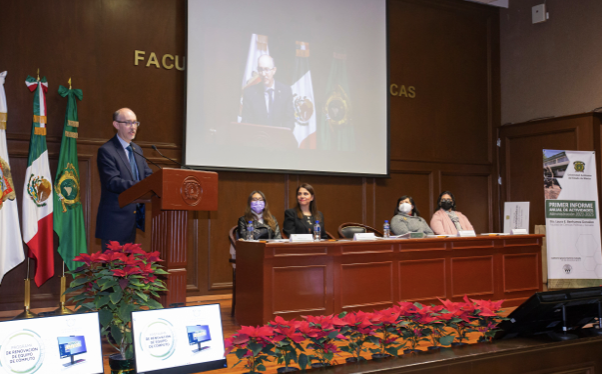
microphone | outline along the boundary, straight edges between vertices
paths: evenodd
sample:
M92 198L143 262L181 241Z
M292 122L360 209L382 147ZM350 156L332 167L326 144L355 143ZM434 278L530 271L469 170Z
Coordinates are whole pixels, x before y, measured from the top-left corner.
M147 158L142 154L134 150L134 147L132 147L132 152L140 156L146 160L150 162L154 165L158 167L160 169L162 169L162 167L161 167L157 164L151 160Z
M193 169L187 166L185 166L178 162L164 155L159 151L155 145L151 145L151 148L157 152L163 157L177 164L183 168L193 170Z

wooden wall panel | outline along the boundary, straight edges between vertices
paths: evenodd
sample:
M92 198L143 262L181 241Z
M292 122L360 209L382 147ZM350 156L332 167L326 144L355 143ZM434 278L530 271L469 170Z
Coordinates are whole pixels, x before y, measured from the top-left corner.
M476 257L464 258L459 257L451 259L451 272L452 282L451 287L452 297L460 298L465 295L472 296L477 296L486 298L494 294L494 268L493 264L494 260L493 256ZM468 278L466 274L472 274Z
M339 280L341 285L341 307L344 309L367 305L374 306L375 309L384 308L390 305L395 300L393 286L394 273L393 262L379 262L351 264L341 264ZM377 272L380 277L373 277Z
M474 228L477 234L494 231L492 201L493 203L492 190L492 179L490 174L451 173L443 172L441 178L441 184L440 191L449 190L455 195L457 210L461 212L467 216Z
M388 4L389 34L389 74L391 83L416 86L417 98L390 96L390 178L227 172L219 172L219 211L190 213L188 217L188 240L187 288L189 296L229 293L232 280L227 233L243 213L248 193L257 188L266 193L273 213L282 225L284 210L295 205L294 192L299 183L308 182L316 188L318 206L325 216L327 230L336 236L337 228L341 223L354 221L382 228L383 220L391 218L396 200L402 194L412 194L428 222L434 209L434 201L447 182L461 198L462 208L474 222L489 214L485 225L498 227L497 192L490 176L497 174L492 132L499 124L499 60L498 9L458 0L390 0ZM184 129L185 71L134 64L134 49L161 56L167 54L180 56L180 65L185 54L186 0L108 0L93 2L70 0L32 1L3 3L3 14L10 15L0 22L0 71L8 70L5 86L9 109L7 139L19 202L21 197L31 128L32 96L23 83L27 75L35 75L37 67L49 79L48 106L48 144L53 174L57 165L66 101L57 92L59 84L65 85L71 76L74 87L82 89L84 96L78 108L80 122L78 147L82 184L82 198L89 251L100 251L100 240L94 238L100 188L96 160L97 149L115 134L110 117L116 109L126 106L134 110L142 124L136 142L143 148L145 155L162 167L173 165L151 149L153 143L167 156L180 161ZM20 309L26 268L23 263L6 276L0 287L0 310ZM39 289L33 286L33 309L58 304L59 280L55 278ZM151 239L149 231L137 234L137 242L150 249ZM57 275L60 271L60 260L57 255ZM146 228L150 231L150 218L148 214Z

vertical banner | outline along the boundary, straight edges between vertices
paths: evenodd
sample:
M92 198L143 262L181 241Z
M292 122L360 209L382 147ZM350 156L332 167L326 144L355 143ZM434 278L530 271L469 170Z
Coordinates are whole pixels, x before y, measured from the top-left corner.
M590 151L577 151L543 150L543 159L545 208L547 238L548 288L563 288L586 287L602 285L602 257L600 241L600 228L595 153Z

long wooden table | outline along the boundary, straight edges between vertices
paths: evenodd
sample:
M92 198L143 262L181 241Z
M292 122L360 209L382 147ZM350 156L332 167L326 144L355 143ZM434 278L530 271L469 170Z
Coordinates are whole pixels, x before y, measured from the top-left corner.
M352 241L348 240L295 243L237 242L236 297L236 319L242 325L263 325L277 316L287 319L304 315L326 315L354 310L370 311L387 308L399 301L418 301L425 304L438 303L438 298L459 301L466 295L472 298L496 300L506 299L504 306L518 306L535 292L542 291L541 262L541 244L543 235L522 235L518 236L481 236L468 238L394 239L367 241Z

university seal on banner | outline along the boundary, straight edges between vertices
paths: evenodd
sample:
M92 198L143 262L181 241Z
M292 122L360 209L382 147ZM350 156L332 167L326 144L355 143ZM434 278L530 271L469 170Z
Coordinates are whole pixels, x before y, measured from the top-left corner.
M326 115L328 122L331 127L335 127L347 124L349 119L350 106L348 97L346 93L340 85L329 95L326 104L325 109Z
M585 163L581 161L575 161L574 163L573 161L575 171L578 172L584 172L585 168Z
M197 178L193 176L187 176L184 180L181 186L180 192L183 199L188 205L192 206L196 206L201 200L203 191L202 190L201 185Z
M15 200L16 196L14 189L10 168L7 162L0 157L0 209L2 209L3 203L7 200Z
M572 270L572 266L569 264L565 264L563 267L563 269L565 273L566 274L570 274Z
M33 174L31 174L27 186L27 192L30 197L35 204L39 207L43 207L47 205L45 202L51 195L52 191L52 184L42 176L36 176Z
M70 163L68 163L65 169L62 170L57 182L54 185L54 189L60 200L62 205L62 212L66 213L68 208L70 209L75 205L80 204L80 189L79 178L76 168Z
M310 98L306 96L299 96L295 94L293 99L293 103L295 112L295 119L298 124L303 125L308 125L309 122L314 113L314 105Z

